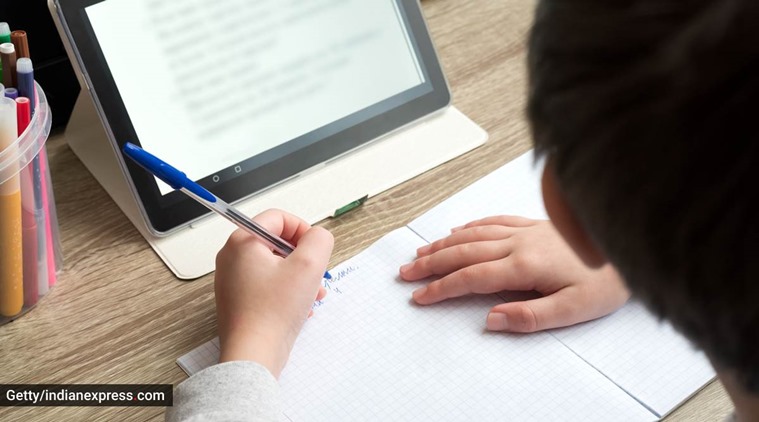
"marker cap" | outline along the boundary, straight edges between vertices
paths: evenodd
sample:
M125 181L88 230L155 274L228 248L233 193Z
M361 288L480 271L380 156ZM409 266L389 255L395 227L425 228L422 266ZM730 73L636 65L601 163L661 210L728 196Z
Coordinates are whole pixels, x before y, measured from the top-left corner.
M30 56L26 32L22 30L16 30L11 32L11 42L14 44L18 57L24 57L29 58Z
M21 58L17 60L16 65L17 72L22 73L31 73L33 70L33 65L31 59L27 58Z
M0 53L5 54L10 54L15 53L15 46L11 43L4 43L0 44Z

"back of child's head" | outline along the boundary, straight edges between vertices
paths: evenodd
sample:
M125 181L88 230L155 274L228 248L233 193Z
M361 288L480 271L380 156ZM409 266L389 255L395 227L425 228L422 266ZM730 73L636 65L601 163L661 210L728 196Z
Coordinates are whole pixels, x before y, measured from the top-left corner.
M719 368L733 372L748 390L759 393L759 0L543 0L538 7L530 45L530 117L537 151L550 157L560 190L587 231L608 259L615 264L633 292L657 314L666 318L709 355Z

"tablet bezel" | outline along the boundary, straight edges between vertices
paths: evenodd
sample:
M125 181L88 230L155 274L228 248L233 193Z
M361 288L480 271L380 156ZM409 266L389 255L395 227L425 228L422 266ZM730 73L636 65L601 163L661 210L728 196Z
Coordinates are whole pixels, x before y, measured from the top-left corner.
M438 60L418 2L414 0L397 0L426 82L321 128L317 129L206 177L197 181L227 202L237 202L331 159L448 106L450 102L450 92ZM99 111L106 118L108 130L131 185L139 199L149 229L156 235L163 235L191 223L209 212L206 208L178 191L162 196L154 177L129 160L124 159L121 149L126 142L140 143L89 21L84 8L106 0L67 0L62 4L57 0L59 15ZM214 182L214 176L218 176L220 181ZM170 157L161 157L170 162Z

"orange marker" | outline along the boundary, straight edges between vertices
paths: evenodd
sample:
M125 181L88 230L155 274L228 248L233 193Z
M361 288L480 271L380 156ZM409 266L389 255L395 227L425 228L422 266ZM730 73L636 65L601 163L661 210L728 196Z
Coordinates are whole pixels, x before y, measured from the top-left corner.
M24 300L23 293L23 270L21 197L19 176L15 174L0 184L0 316L11 317L21 312ZM17 120L16 101L6 98L0 98L0 151L6 151L17 140ZM13 173L15 169L11 168L5 170Z

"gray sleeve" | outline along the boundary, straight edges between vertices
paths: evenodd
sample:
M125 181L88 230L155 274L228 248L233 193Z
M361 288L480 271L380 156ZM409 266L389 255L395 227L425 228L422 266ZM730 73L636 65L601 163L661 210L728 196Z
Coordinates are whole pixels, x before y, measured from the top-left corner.
M265 421L279 421L284 419L281 410L278 382L265 367L255 362L245 361L234 361L220 364L204 369L178 385L174 392L173 407L167 407L165 418L169 422L182 421L242 421L246 420Z

